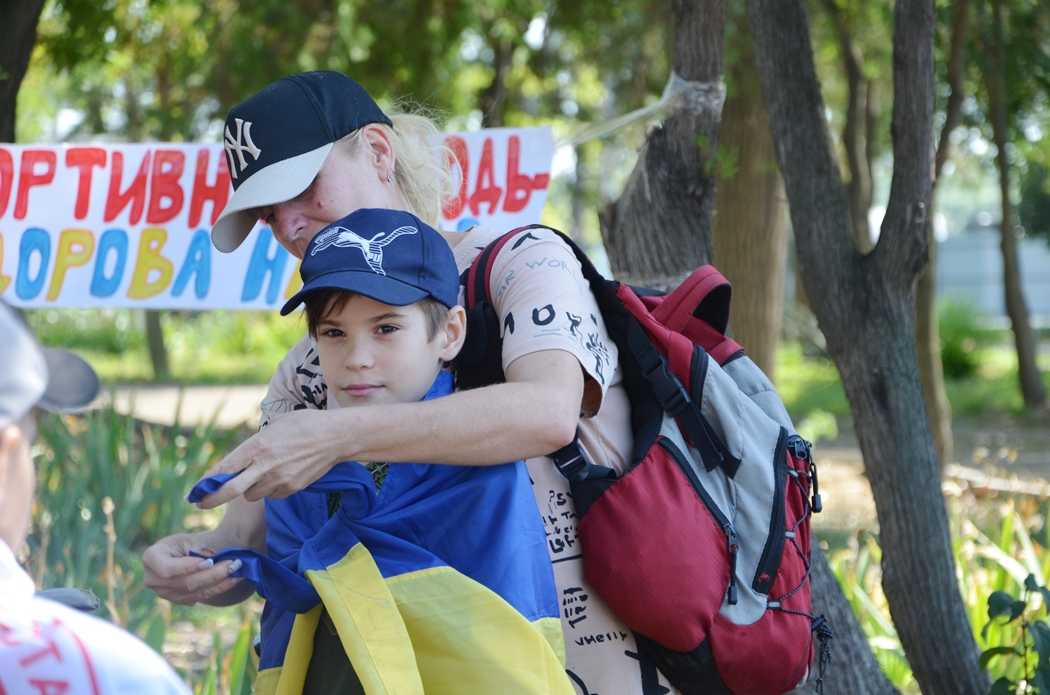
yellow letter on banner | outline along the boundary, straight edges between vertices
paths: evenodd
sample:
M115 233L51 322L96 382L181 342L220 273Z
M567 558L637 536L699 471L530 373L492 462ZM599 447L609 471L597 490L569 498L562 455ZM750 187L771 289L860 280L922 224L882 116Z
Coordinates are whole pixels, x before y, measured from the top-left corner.
M141 233L136 261L131 284L128 291L128 297L132 299L145 299L159 294L169 286L173 275L173 263L161 254L167 238L167 233L165 228L152 227L144 229ZM160 275L151 280L150 276L153 271L157 271Z
M0 296L5 292L11 281L10 277L3 274L2 270L3 256L3 241L4 237L0 233Z
M285 300L289 299L302 288L302 281L299 269L301 265L301 261L296 264L295 269L290 277L286 291L284 296Z
M67 271L71 268L86 265L93 255L95 247L94 237L88 229L67 229L62 231L58 243L54 269L47 295L47 301L55 301L60 295Z

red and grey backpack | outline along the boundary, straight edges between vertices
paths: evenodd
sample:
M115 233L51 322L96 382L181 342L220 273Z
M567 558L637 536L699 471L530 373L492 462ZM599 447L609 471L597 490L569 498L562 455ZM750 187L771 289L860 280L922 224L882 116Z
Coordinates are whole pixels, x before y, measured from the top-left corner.
M826 663L831 632L824 618L812 615L810 568L810 515L822 507L809 444L795 433L785 407L766 376L725 333L729 319L730 285L713 266L703 266L667 295L605 279L571 240L555 230L576 254L612 338L619 348L623 385L630 401L634 445L627 472L619 475L600 461L587 461L575 442L550 456L571 485L586 578L615 613L635 634L640 649L682 693L763 695L789 692L807 676L816 637L820 644L820 672ZM468 321L467 343L456 364L461 387L468 388L502 381L500 325L491 301L489 279L496 256L508 241L527 229L550 229L535 224L506 233L487 246L464 275Z

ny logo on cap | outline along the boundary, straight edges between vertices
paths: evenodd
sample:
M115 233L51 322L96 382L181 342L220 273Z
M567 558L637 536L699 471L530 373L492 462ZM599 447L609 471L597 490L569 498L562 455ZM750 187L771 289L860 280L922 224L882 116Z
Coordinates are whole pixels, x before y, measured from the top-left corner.
M225 129L225 140L224 145L230 165L231 176L236 179L238 175L238 170L234 158L235 152L241 173L248 166L245 157L245 151L257 161L261 154L262 150L253 143L251 135L252 122L235 117L236 135L232 134L228 123Z
M370 239L364 239L351 230L343 227L334 227L318 236L317 243L309 255L314 256L319 252L333 246L345 248L350 247L355 247L361 250L365 260L373 272L386 276L383 266L383 248L402 235L412 235L417 234L418 228L410 226L401 226L388 234L382 231Z

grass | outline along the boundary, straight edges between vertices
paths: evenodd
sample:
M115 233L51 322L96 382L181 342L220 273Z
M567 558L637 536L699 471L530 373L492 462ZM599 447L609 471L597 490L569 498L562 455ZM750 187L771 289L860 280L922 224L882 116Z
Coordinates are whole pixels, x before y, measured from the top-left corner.
M1025 499L959 497L948 501L952 517L953 551L959 583L976 642L981 650L1015 643L1017 624L988 624L988 597L995 591L1005 591L1015 596L1022 594L1025 577L1032 573L1041 585L1050 574L1050 538L1046 521L1050 502ZM832 550L829 555L831 565L857 618L889 680L904 693L918 693L917 687L895 631L881 587L881 550L876 536L865 530L852 535L845 547ZM987 666L991 681L1005 675L1016 682L1022 675L1021 660L992 659Z
M237 311L210 311L206 312L164 312L163 325L170 363L171 380L181 383L211 384L266 383L278 362L305 333L305 324L299 316L281 317L275 312ZM43 344L73 349L90 361L107 384L153 382L153 375L144 330L142 312L122 309L70 309L27 310L27 319Z
M787 343L778 351L776 370L776 387L803 433L806 420L826 414L838 419L850 417L849 406L836 369L830 358L820 356L812 357L804 355L801 343ZM946 381L946 389L953 411L953 416L977 417L995 414L1014 416L1025 416L1025 409L1018 386L1016 356L1011 344L998 343L981 349L977 373L972 377ZM1043 379L1050 392L1050 354L1039 356Z

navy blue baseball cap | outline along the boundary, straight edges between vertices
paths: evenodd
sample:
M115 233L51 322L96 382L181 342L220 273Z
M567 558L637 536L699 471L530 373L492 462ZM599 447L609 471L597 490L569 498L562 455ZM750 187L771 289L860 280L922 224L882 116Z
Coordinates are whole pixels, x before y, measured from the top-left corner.
M450 308L458 303L459 275L451 249L438 232L411 213L385 209L363 208L322 229L309 244L300 268L304 287L280 309L285 316L303 302L309 294L322 289L337 289L360 294L389 305L404 306L430 297Z
M241 244L256 222L252 209L289 200L303 192L315 178L335 142L365 125L373 123L393 124L361 85L341 73L329 71L314 71L288 76L268 85L259 92L231 109L224 124L223 141L234 192L212 229L212 242L221 252L231 252Z

